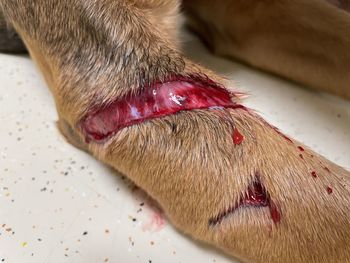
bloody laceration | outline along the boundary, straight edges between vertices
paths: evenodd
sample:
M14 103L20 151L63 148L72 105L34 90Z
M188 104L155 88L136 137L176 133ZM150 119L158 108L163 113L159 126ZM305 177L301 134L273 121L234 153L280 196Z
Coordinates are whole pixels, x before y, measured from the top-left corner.
M220 213L216 216L210 219L209 220L209 225L212 226L216 225L220 223L227 217L231 214L234 213L237 209L245 207L269 207L271 218L275 224L279 223L281 219L281 213L279 209L275 203L271 199L270 195L260 181L258 177L256 177L255 181L249 186L247 191L241 199L238 204L235 205Z
M154 84L143 88L136 94L131 94L119 99L108 105L90 112L86 118L82 120L81 127L86 137L87 143L91 140L100 141L107 138L111 135L126 127L144 122L148 120L162 117L174 114L180 111L200 109L206 109L214 107L227 108L235 109L240 108L244 109L244 106L238 104L232 101L233 94L212 82L202 82L197 79L183 79L179 78L166 82Z
M242 143L244 139L244 136L239 132L237 128L234 128L233 135L232 134L233 141L235 145L238 145Z

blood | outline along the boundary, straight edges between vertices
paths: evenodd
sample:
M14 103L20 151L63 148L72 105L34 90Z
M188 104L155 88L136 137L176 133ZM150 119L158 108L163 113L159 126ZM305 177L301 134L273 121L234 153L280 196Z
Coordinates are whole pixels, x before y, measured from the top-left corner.
M291 143L293 143L293 141L287 136L277 129L278 128L273 127L276 132L286 140Z
M142 88L138 94L129 94L123 98L117 100L110 104L98 109L96 109L89 113L86 118L82 120L81 127L85 134L87 143L91 140L100 141L126 127L144 122L148 120L167 116L181 111L199 109L207 109L213 107L219 107L235 109L240 108L244 109L244 106L235 103L232 100L233 95L225 89L210 82L202 82L197 79L193 80L178 79L162 83L156 83L148 87Z
M143 225L142 230L145 231L160 231L165 228L166 224L166 221L162 213L161 213L157 211L152 211L152 213L148 222Z
M300 146L296 147L301 151L303 152L304 150L304 148Z
M270 201L270 206L269 204L270 210L270 214L272 219L275 224L279 223L281 220L281 211L280 213L279 209L273 201Z
M244 196L240 199L239 203L220 213L214 217L209 220L209 225L215 225L219 223L230 214L234 213L238 208L245 207L269 207L271 218L275 224L279 223L281 219L281 213L278 208L276 204L272 201L270 196L260 181L258 177L257 177L252 185L248 187L248 189Z
M166 220L164 217L164 213L158 203L153 199L143 190L137 186L133 185L132 187L131 185L131 190L134 198L133 198L136 202L135 204L138 210L137 212L145 211L148 216L148 220L142 220L142 230L145 231L153 231L151 232L163 230L162 229L166 226Z
M326 189L328 194L332 194L333 193L333 189L332 188L328 186L327 189Z
M305 159L304 158L302 154L299 154L299 156L301 159Z
M248 188L248 190L243 199L241 200L240 205L247 206L268 206L269 204L269 198L263 186L260 182L254 182L254 184Z
M244 136L239 132L237 128L234 128L233 134L232 138L233 136L233 141L235 145L238 145L242 143L244 139Z
M317 173L314 171L312 171L311 174L315 179L317 177Z

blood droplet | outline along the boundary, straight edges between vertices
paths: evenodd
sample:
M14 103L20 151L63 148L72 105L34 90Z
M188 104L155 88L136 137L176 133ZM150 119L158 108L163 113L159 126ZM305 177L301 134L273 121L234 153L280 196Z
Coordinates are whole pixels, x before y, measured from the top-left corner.
M239 132L237 128L234 128L233 135L233 141L235 145L238 145L242 143L244 139L244 136Z
M315 179L317 177L317 173L314 171L312 171L311 174Z
M303 147L299 146L297 147L300 151L304 152L302 151L305 151Z
M333 193L333 189L329 186L327 188L327 192L328 194L332 194Z

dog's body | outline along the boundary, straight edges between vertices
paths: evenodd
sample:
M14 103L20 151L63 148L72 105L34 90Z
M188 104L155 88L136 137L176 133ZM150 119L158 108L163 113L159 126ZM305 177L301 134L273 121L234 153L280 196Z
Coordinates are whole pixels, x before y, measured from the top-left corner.
M254 1L239 1L235 0L223 1L210 1L192 0L183 2L187 5L190 16L190 25L209 45L215 53L237 59L259 68L324 91L330 92L348 99L350 98L350 75L348 74L350 66L350 57L348 50L350 43L349 31L350 25L349 1L337 1L338 5L334 6L323 0L312 0L276 1L272 0Z
M350 262L350 173L284 135L264 121L251 110L240 105L240 94L227 92L223 79L184 57L179 50L177 27L178 2L173 0L133 1L105 0L101 1L1 0L0 7L6 18L17 31L42 72L54 95L60 119L58 125L69 141L125 174L158 201L173 224L195 238L210 243L247 262ZM348 51L350 45L348 5L344 2L302 1L286 1L282 4L277 1L225 1L221 2L185 0L184 5L190 17L190 24L218 53L238 58L248 63L324 90L349 98L350 59ZM320 13L329 15L330 21L342 23L334 29ZM233 16L221 15L224 10ZM260 21L258 29L254 18ZM280 38L271 38L287 32ZM322 47L318 47L316 42L322 42ZM326 50L334 50L331 56ZM279 24L278 18L286 20ZM125 101L130 108L124 108Z

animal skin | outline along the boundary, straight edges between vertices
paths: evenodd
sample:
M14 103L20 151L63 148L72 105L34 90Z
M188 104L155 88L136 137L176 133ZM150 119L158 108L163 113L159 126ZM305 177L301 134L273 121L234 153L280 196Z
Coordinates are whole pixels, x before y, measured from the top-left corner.
M216 74L184 57L179 48L178 23L179 2L175 0L122 1L108 0L0 0L0 7L6 20L18 33L47 81L55 100L59 116L58 127L70 142L126 175L158 202L171 222L180 230L195 239L208 243L245 262L257 263L262 262L350 262L350 173L279 131L242 104L240 92L228 90L226 81ZM286 1L263 0L225 1L185 0L183 6L189 17L189 25L219 54L236 58L257 67L335 94L350 98L348 84L350 79L349 34L350 17L343 1L300 0Z

